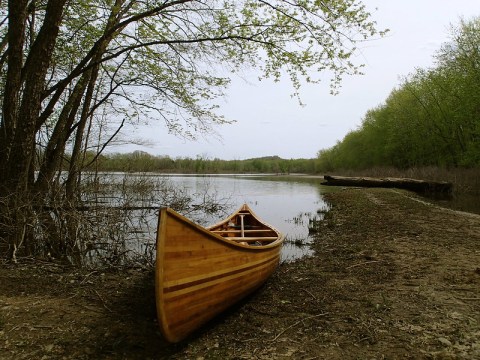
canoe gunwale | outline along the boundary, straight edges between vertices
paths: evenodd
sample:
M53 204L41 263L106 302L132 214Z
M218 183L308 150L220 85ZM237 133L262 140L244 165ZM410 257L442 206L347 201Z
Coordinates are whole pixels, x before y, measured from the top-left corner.
M251 211L251 214L261 223L265 226L269 228L277 234L277 240L271 242L267 244L263 245L254 246L250 245L245 245L238 242L240 238L233 240L223 237L218 234L214 232L209 230L210 229L221 225L235 217L238 212L238 210L231 215L225 219L220 222L206 228L195 223L189 219L169 208L163 208L159 211L165 211L169 216L173 216L179 219L189 226L201 232L205 235L213 239L220 241L225 244L238 248L246 249L250 249L252 251L259 251L263 249L269 249L274 247L281 246L284 240L284 235L280 233L277 229L261 220ZM262 237L256 237L261 242Z

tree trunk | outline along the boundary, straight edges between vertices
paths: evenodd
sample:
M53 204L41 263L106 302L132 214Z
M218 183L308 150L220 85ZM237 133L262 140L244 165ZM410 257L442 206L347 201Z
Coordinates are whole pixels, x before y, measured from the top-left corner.
M20 90L22 85L21 76L23 60L23 49L25 41L25 27L27 15L27 6L28 0L10 0L8 5L9 17L9 26L7 35L8 43L6 81L4 91L3 99L2 120L0 130L0 157L2 160L0 163L0 183L2 187L10 188L9 180L8 165L17 123L20 99Z
M27 16L27 0L10 0L8 5L9 19L8 41L9 45L8 58L8 68L3 108L3 114L4 118L2 122L0 152L2 156L0 182L0 195L2 200L1 217L2 223L0 233L7 238L10 245L10 257L14 259L18 250L33 231L31 224L33 217L32 209L35 205L35 198L32 198L33 168L35 152L35 141L37 120L41 110L42 97L45 86L45 80L58 34L61 19L66 0L51 0L47 3L44 21L24 63L22 55L25 43L25 27Z

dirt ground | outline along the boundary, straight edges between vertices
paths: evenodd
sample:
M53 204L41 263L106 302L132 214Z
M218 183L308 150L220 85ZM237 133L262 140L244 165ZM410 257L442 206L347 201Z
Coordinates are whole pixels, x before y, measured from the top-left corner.
M257 292L180 344L167 344L159 333L155 318L153 274L150 270L134 269L119 272L70 269L56 264L24 260L18 265L0 264L0 359L7 359L348 359L480 359L480 216L452 211L425 203L415 195L399 190L351 188L325 195L332 208L322 223L314 246L315 256L288 263L282 263L273 277Z

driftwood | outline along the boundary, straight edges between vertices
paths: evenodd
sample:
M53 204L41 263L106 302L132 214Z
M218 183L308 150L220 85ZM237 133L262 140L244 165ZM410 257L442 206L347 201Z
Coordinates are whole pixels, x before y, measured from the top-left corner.
M349 177L325 175L324 178L326 181L322 183L323 185L338 186L378 187L389 188L400 188L422 193L436 193L451 194L453 187L452 183L447 182L438 182L404 178L381 178L359 177Z

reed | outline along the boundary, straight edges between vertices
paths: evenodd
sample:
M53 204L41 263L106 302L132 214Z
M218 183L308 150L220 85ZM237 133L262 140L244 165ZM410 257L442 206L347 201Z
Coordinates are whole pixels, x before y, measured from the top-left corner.
M204 189L205 193L197 194L174 185L165 177L124 174L106 174L92 173L84 174L75 203L67 202L63 197L55 195L62 192L55 188L50 189L51 197L47 206L36 207L32 205L35 201L25 202L25 206L29 206L31 215L23 226L32 228L32 236L12 250L10 245L0 235L0 255L12 258L29 256L82 266L104 267L153 266L155 258L155 234L157 225L158 211L159 207L170 207L185 214L192 218L200 218L208 214L225 214L229 208L228 199L220 199L214 189ZM7 209L9 199L0 199L0 205ZM22 229L12 228L11 232L18 232ZM59 182L58 187L64 186ZM13 257L8 254L13 253Z

